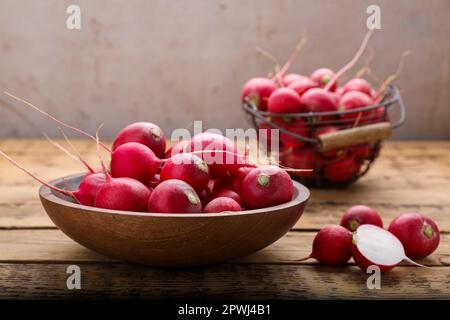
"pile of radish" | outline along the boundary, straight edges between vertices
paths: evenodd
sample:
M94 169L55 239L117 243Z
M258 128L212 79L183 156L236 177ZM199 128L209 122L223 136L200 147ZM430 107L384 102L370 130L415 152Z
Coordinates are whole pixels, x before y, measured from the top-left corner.
M314 258L324 265L331 266L344 266L352 256L354 261L364 272L371 264L379 267L381 271L387 271L392 269L402 261L407 261L414 264L420 265L411 260L424 258L436 250L440 241L440 235L438 227L432 219L418 213L403 213L396 217L390 224L387 230L383 229L383 223L379 214L372 208L361 205L350 207L343 215L339 225L328 225L320 230L315 237L312 246L312 254L296 261L301 261Z
M98 149L102 148L111 154L110 166L108 169L99 152L100 168L95 170L82 159L55 142L51 142L83 164L88 170L77 190L67 190L50 185L37 177L0 150L0 155L32 177L56 192L69 196L75 201L83 205L115 210L160 213L215 213L229 211L241 211L247 209L257 209L281 204L292 200L294 190L291 178L284 169L277 166L259 166L248 161L247 156L241 153L234 142L219 134L204 132L194 136L191 140L179 142L166 151L166 138L162 129L153 123L145 122L134 123L122 129L114 140L112 150L100 141L98 135L94 136L67 124L19 98L15 97L34 109L56 121L61 125L77 131L96 141Z
M321 116L322 113L348 111L378 105L384 96L389 84L395 79L399 72L389 78L376 89L368 80L362 78L368 67L366 66L351 79L341 85L340 80L342 75L354 65L363 52L371 33L366 35L361 46L353 59L336 73L328 68L319 68L312 72L309 76L296 73L287 73L292 60L288 61L282 68L277 68L274 76L268 77L259 77L251 79L245 84L241 92L241 103L247 102L258 110L279 114L275 116L266 116L266 119L277 126L290 132L308 138L316 138L322 134L336 132L343 129L389 120L384 106L361 112ZM314 174L306 171L295 173L295 176L308 183L316 176L332 183L344 183L354 180L360 171L365 160L371 160L377 157L379 150L379 144L364 144L338 150L334 150L321 153L314 150L316 144L308 143L280 131L280 163L293 168L314 169ZM265 122L261 122L257 129L267 129L259 132L270 146L270 130L274 128ZM306 113L317 113L316 117L297 116L291 114L304 114Z

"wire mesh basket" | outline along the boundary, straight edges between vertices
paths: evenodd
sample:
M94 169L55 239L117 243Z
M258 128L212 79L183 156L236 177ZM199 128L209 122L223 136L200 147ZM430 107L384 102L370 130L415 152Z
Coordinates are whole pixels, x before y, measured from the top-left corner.
M281 114L258 110L248 98L241 107L248 115L254 127L258 129L259 139L265 140L270 150L271 138L271 130L279 129L279 161L281 165L296 169L313 169L309 171L290 172L292 177L308 186L323 187L345 186L351 184L367 173L382 148L382 141L391 135L392 130L402 125L406 119L405 107L398 88L391 85L380 102L375 105L344 111L313 113L303 113ZM390 121L388 112L390 108L397 105L399 109L399 119L394 123Z

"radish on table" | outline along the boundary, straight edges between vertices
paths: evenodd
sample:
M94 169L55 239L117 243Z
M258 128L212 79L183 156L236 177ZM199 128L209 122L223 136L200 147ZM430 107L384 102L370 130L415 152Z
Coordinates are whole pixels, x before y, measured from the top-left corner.
M348 229L349 231L354 232L361 225L366 224L370 224L378 226L382 228L383 224L382 220L379 214L373 209L367 206L363 205L355 205L346 210L344 214L341 219L340 225Z
M414 259L424 258L434 252L438 246L440 241L440 232L435 222L430 218L418 213L403 213L395 218L390 224L388 230L396 236L402 243L405 249L406 255L411 258Z
M346 264L351 257L352 235L348 230L341 226L337 225L330 225L322 228L316 235L313 241L311 254L304 258L296 260L294 261L303 261L312 258L318 260L321 264L329 266L341 266Z
M381 271L387 271L392 269L404 260L416 265L421 266L406 256L404 248L400 240L392 233L377 226L369 224L359 226L353 235L352 246L352 256L356 264L365 272L369 266L374 265L379 267Z

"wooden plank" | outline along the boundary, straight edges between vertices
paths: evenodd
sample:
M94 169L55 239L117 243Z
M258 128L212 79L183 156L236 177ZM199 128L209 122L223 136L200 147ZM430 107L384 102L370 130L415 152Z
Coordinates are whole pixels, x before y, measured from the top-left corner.
M307 206L303 215L294 227L293 230L318 230L328 224L339 224L341 218L346 209L356 204L365 204L375 209L381 215L385 227L388 227L389 223L399 214L407 212L419 212L433 219L438 225L442 232L450 232L450 205L433 205L401 204L380 203L374 202L350 201L343 200L339 201L322 201L313 198Z
M351 193L354 198L364 198L374 201L390 202L394 200L398 203L414 202L420 204L433 202L443 204L450 204L449 200L438 191L440 187L450 187L450 144L436 143L429 142L433 147L425 148L420 142L416 147L395 143L389 144L383 149L382 156L378 159L369 174L352 187L344 189L328 190L314 189L314 196L318 199L341 199L342 195ZM43 147L49 142L39 141L18 140L18 145L25 145L25 149L16 152L10 152L16 159L46 179L50 179L75 172L83 171L81 167L52 146ZM3 192L12 185L31 186L30 179L12 169L7 163L2 160L0 166L0 180ZM86 147L84 154L86 160L95 164L98 162L95 152L95 146L86 141ZM411 199L410 194L419 190L422 196ZM16 147L13 143L11 148ZM49 152L44 152L48 148ZM367 192L369 188L371 192Z
M450 299L450 267L442 267L437 270L418 269L413 273L409 267L399 267L390 272L381 275L381 289L368 289L366 284L368 276L356 267L334 268L300 265L257 265L223 264L203 268L179 269L159 269L119 263L105 264L77 264L81 270L81 290L68 290L66 285L68 264L0 264L0 299L57 299L80 298L84 299L97 298L194 298L211 299L215 298L232 299L363 299Z
M81 246L70 239L58 230L0 230L0 262L14 262L18 263L31 262L64 262L68 261L75 262L105 262L113 260L96 253ZM274 264L317 264L316 260L310 260L303 262L296 262L291 260L302 258L306 256L310 253L312 241L315 234L314 232L289 232L288 234L270 246L252 255L234 261L231 263L256 263L261 264L265 263ZM430 266L450 266L450 235L443 235L441 241L440 245L436 252L429 257L418 262Z

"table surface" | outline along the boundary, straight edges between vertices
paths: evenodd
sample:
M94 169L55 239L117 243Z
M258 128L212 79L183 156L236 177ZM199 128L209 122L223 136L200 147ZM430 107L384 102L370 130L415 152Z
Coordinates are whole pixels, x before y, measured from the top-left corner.
M289 233L277 242L255 254L235 261L207 267L186 269L159 269L129 264L107 258L89 250L74 242L57 229L47 216L38 199L38 184L0 158L0 298L122 298L130 297L145 298L182 298L186 297L205 298L252 298L256 299L277 298L293 299L306 298L450 298L450 141L422 142L387 142L370 172L355 184L345 189L312 189L312 196L303 216ZM318 265L315 261L285 262L309 254L314 235L323 225L338 223L344 210L353 204L367 204L380 212L386 226L398 213L415 211L428 215L436 221L442 233L440 246L435 253L419 262L430 268L422 268L404 264L381 276L381 289L368 289L366 283L368 276L351 262L346 267L332 268ZM82 171L82 167L46 141L40 140L0 140L0 148L44 179L51 179ZM68 265L78 265L81 269L81 290L68 290L66 285ZM90 141L74 140L74 144L86 160L96 163L95 146Z

